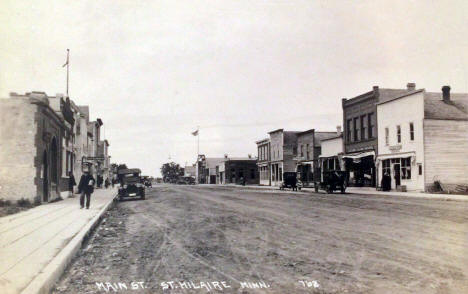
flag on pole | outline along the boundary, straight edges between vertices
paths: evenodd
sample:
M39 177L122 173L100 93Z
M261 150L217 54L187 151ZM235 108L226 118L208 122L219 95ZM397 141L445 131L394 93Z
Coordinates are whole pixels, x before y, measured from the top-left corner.
M68 62L68 58L67 56L67 60L65 64L64 63L62 67L64 67L68 65L69 61Z
M193 136L197 136L199 131L200 130L197 130L191 133Z

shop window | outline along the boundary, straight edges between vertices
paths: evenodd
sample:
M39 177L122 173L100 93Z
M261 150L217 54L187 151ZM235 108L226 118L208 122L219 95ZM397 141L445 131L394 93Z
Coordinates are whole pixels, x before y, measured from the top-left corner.
M255 170L253 169L251 169L251 179L255 179Z
M387 159L382 161L382 168L383 174L387 173L389 175L391 174L390 161L391 160Z
M388 146L389 144L389 128L387 128L389 127L385 128L385 145Z
M410 126L410 140L413 141L414 141L414 124L411 122L409 126Z
M407 158L402 158L401 161L401 178L404 179L411 179L411 158L409 157Z
M401 143L401 126L398 125L397 128L397 143Z

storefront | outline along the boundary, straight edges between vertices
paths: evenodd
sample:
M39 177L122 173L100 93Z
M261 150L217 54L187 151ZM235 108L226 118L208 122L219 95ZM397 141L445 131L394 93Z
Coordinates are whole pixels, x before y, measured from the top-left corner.
M305 161L298 163L296 167L297 177L301 181L304 187L308 187L313 186L314 180L314 162L312 161Z
M379 155L376 162L379 173L379 177L380 179L386 174L390 175L391 179L390 186L392 190L403 191L407 191L424 190L424 185L423 176L422 163L417 163L416 158L416 152L406 152L404 153Z
M274 186L279 186L283 179L283 164L282 162L278 162L276 163L272 163L271 166L271 184Z
M368 152L363 152L347 154L343 156L344 163L345 169L348 174L348 185L358 187L376 187L376 179L375 156L375 151L366 151Z

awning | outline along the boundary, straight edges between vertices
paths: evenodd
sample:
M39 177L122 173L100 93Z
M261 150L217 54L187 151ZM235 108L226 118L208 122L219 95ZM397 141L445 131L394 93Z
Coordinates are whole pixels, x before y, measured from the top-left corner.
M397 158L415 157L417 152L413 151L410 152L393 153L387 154L380 154L378 155L376 160L382 160L396 158Z
M321 155L318 157L322 159L327 158L333 158L338 157L338 155L334 155L330 156Z
M300 161L302 162L297 162L297 165L313 165L313 161Z
M347 154L343 155L343 158L358 159L369 156L375 156L375 151L366 151L368 152L363 152L351 154Z

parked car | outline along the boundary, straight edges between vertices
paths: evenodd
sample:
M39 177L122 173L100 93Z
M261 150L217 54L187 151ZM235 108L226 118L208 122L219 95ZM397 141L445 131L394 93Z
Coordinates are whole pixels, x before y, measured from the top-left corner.
M316 182L315 185L315 192L318 192L320 188L324 190L328 193L332 193L336 190L340 190L342 192L340 193L345 193L346 187L347 187L346 178L346 172L337 170L333 171L327 171L323 172L322 181L320 182Z
M177 184L186 185L194 185L195 183L195 179L193 177L189 176L183 176L185 177L181 177L177 180Z
M140 178L142 178L142 183L143 183L145 187L152 187L152 183L150 177L148 176L144 176Z
M142 182L140 175L142 170L138 169L122 169L118 172L121 179L121 185L118 192L119 200L122 200L126 198L139 198L143 200L145 199L145 187Z
M195 185L195 178L190 176L188 176L184 177L184 178L186 182L186 184L191 185Z
M284 190L286 188L290 188L294 191L301 190L302 186L302 182L301 181L297 179L297 173L295 172L284 172L283 175L283 180L281 184L280 185L280 190Z

